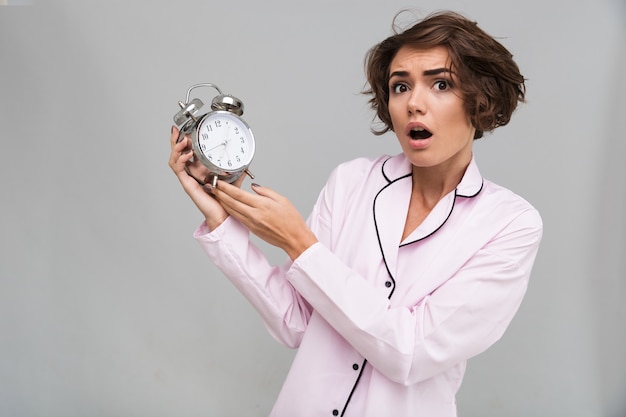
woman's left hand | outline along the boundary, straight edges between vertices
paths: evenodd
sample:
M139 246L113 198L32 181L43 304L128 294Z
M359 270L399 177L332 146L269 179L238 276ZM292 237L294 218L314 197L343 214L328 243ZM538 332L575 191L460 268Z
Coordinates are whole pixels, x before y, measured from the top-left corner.
M230 215L237 219L253 233L263 240L284 250L293 261L305 250L317 242L317 238L309 228L301 215L288 199L269 188L252 183L252 189L256 194L250 193L223 181L219 181L217 187L210 189L213 195Z

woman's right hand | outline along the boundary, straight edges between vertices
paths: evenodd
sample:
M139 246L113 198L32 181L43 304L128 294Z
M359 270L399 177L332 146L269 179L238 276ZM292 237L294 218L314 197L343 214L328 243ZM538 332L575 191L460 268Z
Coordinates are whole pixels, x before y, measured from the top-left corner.
M209 230L213 230L221 224L228 216L221 204L209 193L208 185L203 186L187 173L185 167L187 163L193 155L189 137L185 137L178 143L179 133L179 129L173 125L170 138L171 148L171 152L169 160L169 166L177 177L185 191L204 216ZM234 184L240 186L243 179L243 176Z

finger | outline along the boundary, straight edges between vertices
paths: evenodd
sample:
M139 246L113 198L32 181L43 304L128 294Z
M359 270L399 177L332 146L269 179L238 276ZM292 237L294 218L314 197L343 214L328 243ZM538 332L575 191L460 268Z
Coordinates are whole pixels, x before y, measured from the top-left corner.
M187 141L189 140L186 138L182 138L184 139L180 142L173 145L171 151L170 156L170 160L172 160L176 159L181 156L184 155L188 154L192 150L190 146L189 148Z
M251 208L245 204L240 202L223 191L212 187L210 187L210 192L213 197L218 201L223 208L228 214L241 221L242 223L247 224L247 220L251 215Z
M177 149L173 149L170 155L169 164L170 167L177 176L188 176L185 168L187 164L194 154L190 149L186 151L184 150L178 151Z
M256 183L252 183L251 186L252 190L257 194L261 196L269 198L275 201L276 201L282 198L283 196L272 189L267 187L264 187Z
M176 126L172 126L171 129L170 143L172 148L173 148L176 143L178 139L180 134L179 130Z
M187 163L194 155L192 150L187 150L179 155L176 161L176 164L181 166L184 167Z
M188 137L183 137L180 142L177 143L173 145L172 150L173 153L180 154L186 153L191 150Z
M231 205L235 206L235 202L236 202L249 207L260 207L262 200L262 196L255 195L236 186L220 180L216 188L212 190L218 199L219 200L224 200L228 201ZM233 201L233 203L229 202Z
M211 193L217 198L220 202L223 201L230 205L232 205L243 197L244 192L237 186L222 180L217 180L216 187L212 187L209 183Z
M218 186L210 189L211 193L228 213L242 222L247 225L249 224L249 219L254 218L256 210L262 205L261 197L240 189L235 186L225 182L218 181Z

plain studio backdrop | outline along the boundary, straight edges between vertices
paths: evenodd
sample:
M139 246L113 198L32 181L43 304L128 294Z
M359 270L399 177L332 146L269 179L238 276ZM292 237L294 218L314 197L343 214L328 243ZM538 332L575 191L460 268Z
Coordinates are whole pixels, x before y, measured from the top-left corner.
M511 50L528 82L528 102L517 111L509 125L475 143L475 153L484 176L521 194L542 212L546 232L524 303L501 342L472 360L458 398L460 416L619 417L626 415L626 264L626 198L625 131L626 104L625 3L618 0L557 1L553 0L503 1L424 0L294 1L42 1L29 4L0 6L0 246L0 417L162 416L266 416L280 388L294 353L273 341L250 306L204 256L191 234L202 219L167 166L171 120L191 84L210 82L245 101L245 116L257 138L257 153L251 168L260 183L288 196L306 217L332 168L345 159L401 152L393 135L373 136L369 131L372 114L363 95L363 57L368 48L391 34L391 22L396 12L409 7L417 17L439 9L453 9L467 15ZM201 88L193 94L209 103L215 92ZM275 262L286 258L274 248L266 248Z

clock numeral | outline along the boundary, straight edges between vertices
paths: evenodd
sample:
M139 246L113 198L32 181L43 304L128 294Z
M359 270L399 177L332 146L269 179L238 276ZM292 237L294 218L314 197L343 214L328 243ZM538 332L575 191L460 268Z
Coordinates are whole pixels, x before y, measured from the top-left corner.
M203 142L200 146L201 146L201 150L204 151L206 151L206 146Z
M202 139L207 140L208 140L208 136L209 137L208 133L202 133Z
M241 158L237 155L235 158L238 163L241 162Z
M239 135L237 134L239 134L239 130L238 127L235 127L235 134Z
M206 125L206 130L210 132L214 131L213 130L212 125Z
M215 122L215 126L218 128L221 127L221 122L220 120L216 120Z
M244 154L245 154L245 151L243 147L241 147L241 153Z
M228 160L227 165L230 167L232 167L232 163L231 160Z

